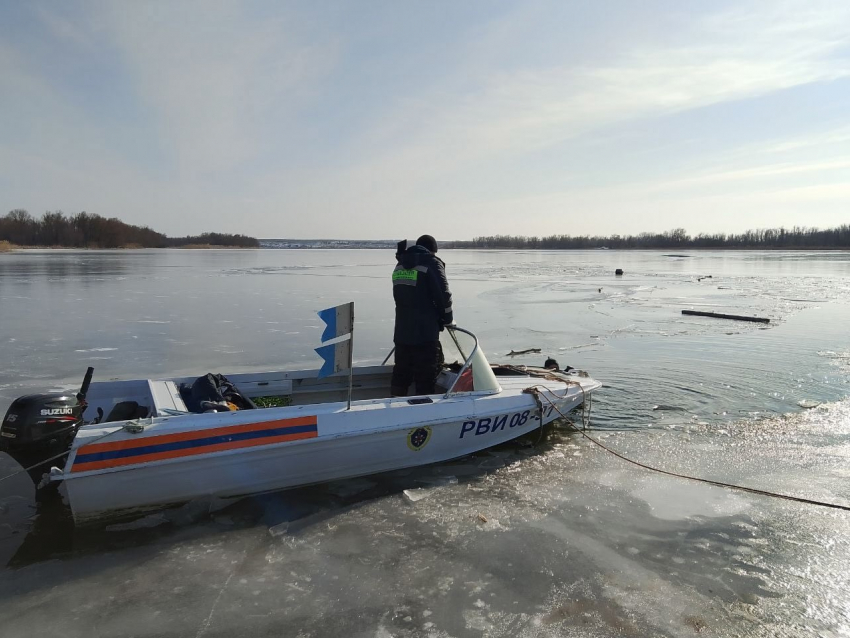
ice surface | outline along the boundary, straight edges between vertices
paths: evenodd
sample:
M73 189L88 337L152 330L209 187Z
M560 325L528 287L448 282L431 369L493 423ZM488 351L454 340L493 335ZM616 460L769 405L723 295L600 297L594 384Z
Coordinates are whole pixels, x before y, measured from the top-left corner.
M0 553L10 567L0 575L3 637L125 635L140 627L149 635L453 636L776 636L841 635L847 624L850 563L847 514L652 475L607 454L578 435L560 432L536 446L518 444L440 465L246 499L211 514L211 504L195 504L106 528L73 530L63 510L34 502L27 476L0 483ZM539 365L553 353L561 364L587 368L607 386L594 397L591 434L618 452L664 469L846 503L850 435L848 297L847 254L693 252L688 259L671 259L651 250L532 253L445 251L459 321L477 334L488 354L530 343L542 349L514 362ZM354 297L358 310L356 358L377 364L391 348L392 300L385 287L393 256L385 251L218 251L204 255L176 251L114 251L5 256L0 262L0 291L15 291L15 304L3 304L0 336L0 413L18 395L54 387L77 388L85 368L81 357L108 355L96 368L96 379L278 368L315 362L316 310ZM691 305L776 319L768 329L683 318L679 310ZM615 281L613 267L623 267L628 276ZM13 464L0 454L0 474Z

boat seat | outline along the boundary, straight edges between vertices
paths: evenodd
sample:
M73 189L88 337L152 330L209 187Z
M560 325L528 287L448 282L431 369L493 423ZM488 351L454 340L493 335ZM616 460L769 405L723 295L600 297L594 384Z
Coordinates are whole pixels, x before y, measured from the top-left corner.
M116 404L109 413L103 422L108 422L123 421L147 417L149 412L148 407L140 406L137 401L123 401Z
M153 402L153 416L167 416L170 414L164 410L183 412L189 412L174 381L154 381L152 380L148 382Z

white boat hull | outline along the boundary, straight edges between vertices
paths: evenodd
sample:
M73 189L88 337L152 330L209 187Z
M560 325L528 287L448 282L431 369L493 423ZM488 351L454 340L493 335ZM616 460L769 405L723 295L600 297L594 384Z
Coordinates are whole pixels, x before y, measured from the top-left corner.
M587 394L601 385L589 378L577 379L570 386L558 381L508 377L499 395L433 396L428 404L410 404L407 399L383 399L355 402L348 411L344 402L207 415L188 415L142 421L140 434L105 426L83 428L63 472L53 478L64 481L75 520L83 521L122 511L151 509L210 496L229 498L446 461L509 441L542 426L540 410L533 396L521 390L531 385L545 386L542 421L544 425L581 404ZM255 429L272 442L265 445L264 439L239 439L226 433ZM281 442L287 429L309 430ZM316 425L301 426L305 419Z

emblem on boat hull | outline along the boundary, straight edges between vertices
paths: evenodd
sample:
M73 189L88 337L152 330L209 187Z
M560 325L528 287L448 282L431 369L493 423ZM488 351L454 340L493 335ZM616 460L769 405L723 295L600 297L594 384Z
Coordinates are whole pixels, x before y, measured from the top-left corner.
M409 431L407 438L407 444L410 449L414 451L419 451L427 444L431 437L432 432L430 427L426 426L424 427L420 427Z

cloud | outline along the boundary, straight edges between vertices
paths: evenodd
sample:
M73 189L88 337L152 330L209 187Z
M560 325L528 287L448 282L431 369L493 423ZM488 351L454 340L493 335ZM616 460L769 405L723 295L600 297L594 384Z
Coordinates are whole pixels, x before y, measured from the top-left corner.
M393 228L403 224L398 211L434 215L455 222L460 210L474 216L479 208L469 193L482 190L476 185L498 180L494 195L501 207L513 198L502 196L507 189L517 201L534 200L540 184L528 181L521 167L514 178L504 164L522 165L526 158L553 148L562 148L564 157L570 156L569 142L629 125L717 105L749 100L807 84L835 81L850 75L850 66L841 55L847 44L850 9L832 4L785 3L766 7L765 3L752 3L723 12L688 17L680 32L662 42L635 43L604 62L589 60L577 66L571 59L554 59L545 67L516 65L512 68L488 67L480 61L499 57L471 42L468 58L475 61L473 70L460 65L453 77L392 103L375 117L375 124L362 134L363 144L347 166L322 176L323 185L337 194L335 201L376 216L381 226ZM325 191L300 190L290 199L303 209L333 213ZM489 28L499 31L498 43L510 40L510 27L501 21ZM486 32L480 39L481 46L494 46ZM556 175L557 164L541 169ZM470 78L465 90L457 91L464 78ZM587 210L597 207L583 196ZM484 196L484 209L494 201ZM514 212L533 210L523 205Z
M83 28L76 24L71 20L60 14L58 11L52 10L43 5L33 5L38 20L46 27L53 37L67 41L78 47L90 48L94 45L91 35Z
M784 178L814 173L816 178L823 179L834 171L841 171L839 178L846 178L846 169L850 169L850 156L843 159L825 162L805 163L783 163L760 165L706 174L675 180L666 181L647 188L647 192L659 192L686 189L701 186L716 186L720 184L727 185L732 182L746 182L747 188L752 188L755 181L765 179Z
M836 81L847 76L849 67L840 55L847 42L848 10L820 11L797 4L764 11L764 3L702 18L680 32L674 42L636 44L601 65L590 61L578 66L570 60L553 60L548 68L482 69L469 90L459 95L439 86L384 113L369 136L386 144L383 148L372 147L345 170L324 180L342 201L351 201L355 210L369 211L387 229L398 229L417 215L443 224L464 237L494 228L501 232L593 232L594 228L642 230L665 221L681 224L682 216L700 210L699 225L716 225L707 218L708 209L691 201L701 194L693 188L674 202L668 191L663 202L656 201L668 178L663 172L655 174L656 191L608 169L605 189L576 186L569 176L558 176L558 161L539 170L550 173L550 193L540 191L540 181L529 181L521 165L530 157L549 148L559 149L555 157L571 158L575 141L627 126L639 131L640 120L658 120L687 111L752 99L812 83ZM742 167L734 176L744 190L754 181L799 171L817 179L824 165ZM330 205L303 192L302 208L327 210ZM724 220L735 225L745 224L746 216ZM775 207L775 199L763 199L762 207ZM445 86L458 86L457 78L448 78ZM817 186L806 186L806 192L812 198ZM487 53L479 51L472 58L487 59ZM514 174L503 165L516 165ZM734 177L727 167L726 182ZM755 195L747 203L757 205Z
M740 152L748 154L756 153L768 155L778 155L810 150L814 148L820 153L827 149L846 151L848 147L847 144L850 140L850 126L840 125L821 132L816 132L803 136L796 136L773 144L742 148Z
M800 3L765 12L763 3L716 15L709 15L679 35L680 44L662 45L644 44L624 53L614 63L575 65L572 60L555 60L548 69L530 68L508 72L492 68L471 95L450 95L438 88L415 102L401 102L395 112L383 114L374 138L385 139L387 129L401 132L382 156L376 157L376 164L403 172L416 166L409 175L421 175L422 167L449 170L458 164L480 158L492 157L492 153L513 154L533 151L624 122L659 117L714 104L747 99L809 83L835 80L850 75L846 58L833 56L847 45L850 10L844 8L820 13ZM474 58L487 57L479 51Z
M333 66L337 52L332 38L319 45L307 42L295 17L280 11L268 19L257 19L240 2L116 3L83 2L75 13L65 6L34 5L28 9L44 31L19 32L14 40L0 41L0 68L7 93L5 108L7 134L0 123L0 185L8 175L8 207L24 206L39 212L46 209L87 210L109 216L116 215L136 223L149 223L169 232L197 231L199 216L224 218L227 228L212 222L220 230L245 229L243 225L231 219L232 203L245 195L238 171L274 149L286 121L298 125L293 113L313 99L315 88ZM62 75L65 70L57 55L72 61L75 69L82 67L77 85ZM95 94L84 84L100 82ZM110 60L99 66L91 62Z
M818 196L831 211L847 161L847 120L822 124L801 111L795 132L756 140L745 128L701 113L744 113L744 107L769 98L782 107L782 93L847 82L850 5L832 2L710 3L663 12L622 3L615 19L605 18L613 9L583 7L567 20L560 2L525 3L500 14L451 13L444 25L419 23L419 14L394 6L392 20L376 21L377 7L344 13L305 5L220 0L126 3L81 0L81 5L32 5L42 31L0 39L0 71L11 96L4 106L13 116L0 126L0 184L16 206L89 210L145 222L172 233L195 232L199 226L266 235L379 237L404 236L419 219L460 237L487 232L631 232L664 227L668 220L699 211L699 224L723 197L767 210L779 206L771 194L785 189L799 211ZM700 139L725 132L723 143L687 157L683 138L657 140L657 131L689 114L701 129L685 131ZM63 76L55 56L78 60L79 86ZM397 35L405 29L417 34L413 43ZM747 223L745 215L726 222Z
M283 10L263 19L252 16L243 3L224 0L205 0L174 3L106 3L98 5L108 31L123 55L127 69L136 84L139 99L155 113L159 138L173 160L176 178L189 181L226 172L252 160L265 151L271 135L310 98L313 89L333 67L338 52L334 41L324 40L320 46L304 40L294 16Z

